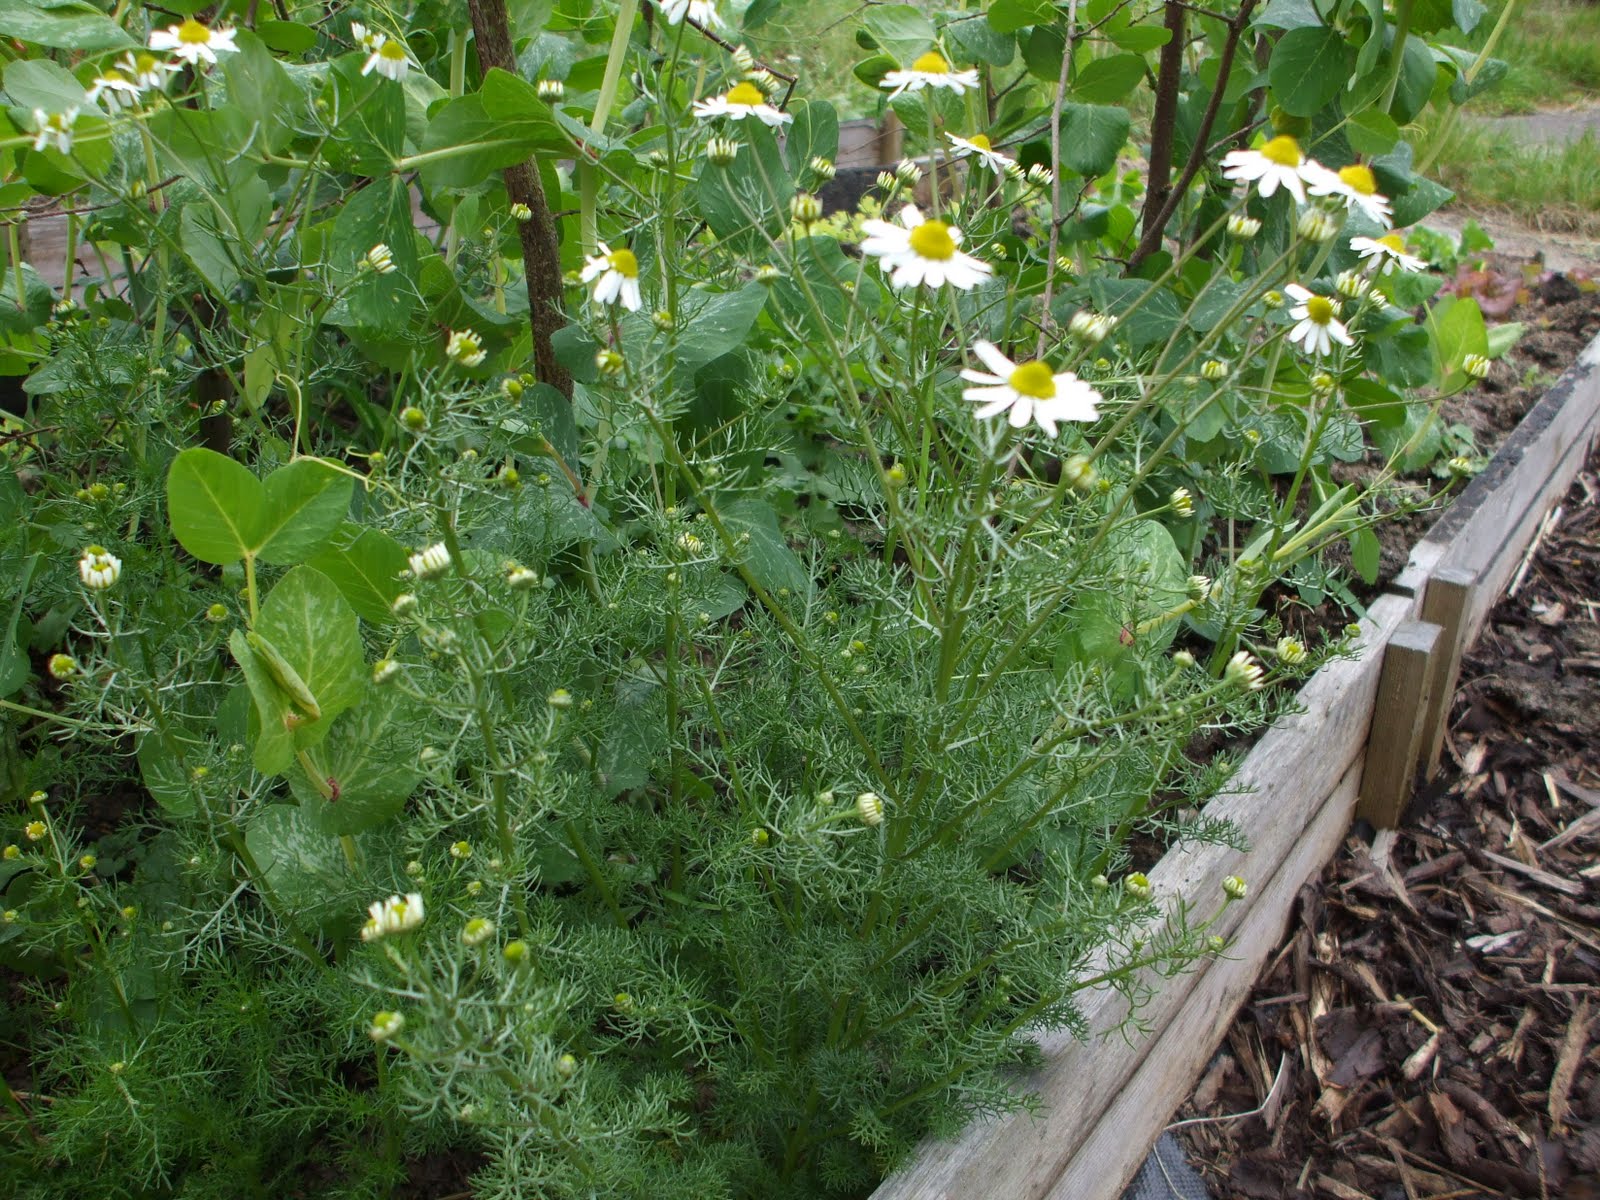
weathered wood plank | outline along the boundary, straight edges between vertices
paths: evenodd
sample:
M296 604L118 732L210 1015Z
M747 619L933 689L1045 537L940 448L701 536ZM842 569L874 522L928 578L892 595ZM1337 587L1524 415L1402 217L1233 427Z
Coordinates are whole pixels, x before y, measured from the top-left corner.
M1270 879L1242 905L1245 911L1226 957L1214 961L1198 976L1185 1004L1155 1040L1148 1054L1102 1115L1047 1194L1045 1200L1117 1200L1226 1033L1240 1004L1247 998L1263 965L1280 944L1300 888L1334 855L1349 825L1362 771L1357 762L1346 773ZM1102 1057L1126 1050L1120 1043L1102 1047Z
M1466 622L1477 581L1475 572L1459 567L1442 567L1433 572L1423 596L1421 614L1423 620L1439 626L1442 631L1440 647L1433 660L1434 670L1426 713L1423 719L1423 741L1420 766L1426 778L1431 779L1436 774L1447 729L1449 705L1458 679L1461 659L1468 642Z
M1429 706L1443 630L1435 623L1408 621L1397 630L1385 648L1366 753L1357 814L1380 828L1395 828L1413 790L1425 735L1424 722Z
M1236 822L1253 840L1247 853L1216 845L1182 846L1170 852L1148 873L1157 896L1207 914L1218 905L1222 878L1235 873L1264 886L1299 843L1308 822L1363 753L1382 656L1375 653L1412 614L1412 600L1385 595L1372 605L1363 626L1362 657L1329 663L1311 679L1298 697L1303 709L1266 734L1242 764L1231 793L1210 802L1207 814ZM1127 1015L1125 1002L1115 991L1098 990L1081 1001L1091 1038L1083 1043L1057 1031L1039 1036L1047 1066L1018 1081L1041 1098L1046 1114L1037 1121L1023 1113L975 1123L954 1141L928 1144L903 1170L886 1180L873 1195L873 1200L966 1200L978 1196L1007 1200L1039 1200L1151 1049L1149 1038L1111 1055L1106 1037L1121 1028ZM1153 1029L1163 1029L1184 1006L1198 978L1190 973L1163 982L1139 1017ZM1234 905L1221 915L1214 931L1228 937L1242 922L1250 906Z

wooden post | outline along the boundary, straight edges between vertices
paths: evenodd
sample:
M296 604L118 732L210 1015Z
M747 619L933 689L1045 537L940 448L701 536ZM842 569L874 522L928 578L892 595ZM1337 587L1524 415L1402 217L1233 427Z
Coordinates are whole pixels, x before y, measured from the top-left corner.
M1414 786L1424 730L1423 719L1429 704L1429 692L1434 673L1433 661L1443 633L1439 625L1423 622L1407 622L1396 631L1386 648L1375 700L1356 815L1383 829L1396 826Z
M1421 610L1423 621L1437 625L1443 630L1439 650L1433 659L1434 674L1430 682L1430 693L1423 724L1420 766L1426 779L1432 779L1438 771L1440 756L1447 730L1449 712L1467 639L1466 627L1477 579L1475 572L1461 567L1437 568L1428 579Z

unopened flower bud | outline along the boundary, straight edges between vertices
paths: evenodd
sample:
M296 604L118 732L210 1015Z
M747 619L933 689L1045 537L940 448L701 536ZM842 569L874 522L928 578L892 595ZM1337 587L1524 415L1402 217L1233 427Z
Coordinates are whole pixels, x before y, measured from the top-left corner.
M57 680L65 680L73 677L79 673L80 669L79 664L72 656L62 653L58 653L51 656L48 661L47 668L50 675Z
M374 665L372 671L372 683L381 686L393 680L400 673L400 665L392 659L385 658L377 661Z
M509 214L516 223L524 223L531 221L533 214L529 205L521 202L516 202L510 205Z
M713 136L707 141L706 152L707 159L713 166L725 168L733 164L737 158L739 143L733 139L720 136Z
M813 156L808 163L811 173L824 183L832 180L837 176L837 168L832 160L821 156Z
M1229 373L1227 364L1219 360L1212 359L1206 361L1201 368L1201 375L1206 381L1216 382L1225 379Z
M451 557L447 546L443 543L436 543L410 554L408 561L412 575L419 580L430 580L440 577L450 569Z
M1140 900L1147 899L1153 894L1153 888L1148 878L1143 872L1133 872L1126 877L1124 881L1125 890L1133 897Z
M1319 243L1329 241L1338 232L1338 221L1324 210L1316 208L1308 208L1301 214L1296 227L1299 236L1309 241Z
M553 709L562 710L570 708L573 703L573 698L570 692L565 689L559 688L550 693L547 697L547 705Z
M897 182L904 186L909 187L913 186L921 180L923 173L922 168L914 161L910 159L903 159L896 164L894 175Z
M878 794L869 791L861 793L856 797L856 806L859 817L865 825L873 827L881 825L884 819L884 807L882 799Z
M426 429L428 425L427 415L420 409L414 406L406 406L400 414L400 419L405 428L413 432L420 432Z
M1103 341L1113 329L1117 320L1110 316L1092 313L1087 310L1079 309L1069 321L1068 333L1088 345L1094 345Z
M1224 681L1241 690L1258 690L1265 686L1264 669L1248 652L1242 650L1235 653L1230 659L1224 670Z
M1173 654L1172 661L1175 666L1181 669L1187 669L1192 668L1197 664L1194 656L1189 650L1179 650Z
M403 593L391 603L391 612L398 617L404 617L414 612L418 606L417 597L411 593Z
M615 378L623 373L625 366L625 361L623 357L618 351L611 349L604 349L596 353L595 364L601 375L611 378Z
M1070 487L1079 491L1087 491L1093 488L1098 480L1098 474L1091 461L1086 455L1078 454L1069 457L1062 465L1062 475Z
M565 94L565 86L563 81L554 79L540 79L536 86L536 93L539 98L549 103L555 103L561 101Z
M1290 665L1294 665L1304 662L1308 655L1307 648L1301 640L1292 636L1286 636L1279 639L1276 645L1275 652L1280 661Z
M1245 241L1253 239L1261 231L1261 220L1241 214L1235 214L1228 219L1226 229L1228 235L1236 240Z
M461 931L460 938L463 944L470 948L475 948L493 936L495 929L493 922L485 918L477 917L467 921Z
M1179 487L1172 492L1169 498L1169 502L1174 513L1181 518L1187 518L1194 515L1194 505L1192 495L1187 488Z
M1484 355L1468 353L1463 360L1463 370L1471 379L1480 380L1486 378L1489 373L1491 364L1489 359Z
M1188 577L1186 584L1186 594L1189 599L1197 604L1202 603L1209 598L1213 586L1212 579L1202 574L1195 574Z
M1248 886L1246 880L1237 875L1229 875L1222 882L1222 888L1227 898L1231 900L1236 901L1244 899L1248 892Z
M803 227L808 227L822 218L822 202L814 195L804 192L797 192L791 200L790 209L793 220Z
M381 1043L400 1033L405 1025L405 1018L398 1012L380 1011L373 1016L368 1036L374 1041Z
M1347 270L1340 273L1335 279L1335 290L1341 295L1349 299L1358 300L1367 294L1370 289L1371 284L1367 277L1357 271Z
M516 939L507 943L502 950L502 957L510 965L515 966L520 964L526 960L529 954L529 948L524 940Z

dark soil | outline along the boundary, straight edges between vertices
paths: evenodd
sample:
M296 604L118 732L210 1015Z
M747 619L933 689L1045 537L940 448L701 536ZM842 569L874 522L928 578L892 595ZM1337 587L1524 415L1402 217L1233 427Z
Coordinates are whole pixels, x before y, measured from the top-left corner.
M1503 599L1463 667L1441 774L1416 796L1401 830L1352 838L1319 880L1303 889L1295 921L1181 1116L1189 1156L1218 1197L1258 1200L1441 1200L1472 1197L1600 1198L1600 791L1600 489L1598 456L1570 492L1515 595ZM1570 331L1552 328L1528 353Z

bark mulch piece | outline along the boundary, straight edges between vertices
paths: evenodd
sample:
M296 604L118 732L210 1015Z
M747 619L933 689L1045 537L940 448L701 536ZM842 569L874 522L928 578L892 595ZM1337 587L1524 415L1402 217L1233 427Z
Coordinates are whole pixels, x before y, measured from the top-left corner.
M1218 1197L1419 1200L1477 1197L1600 1199L1600 784L1600 461L1597 456L1566 497L1464 664L1441 774L1417 794L1401 829L1352 837L1320 879L1302 890L1295 920L1181 1116L1189 1156Z

